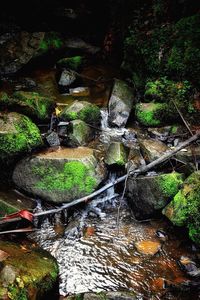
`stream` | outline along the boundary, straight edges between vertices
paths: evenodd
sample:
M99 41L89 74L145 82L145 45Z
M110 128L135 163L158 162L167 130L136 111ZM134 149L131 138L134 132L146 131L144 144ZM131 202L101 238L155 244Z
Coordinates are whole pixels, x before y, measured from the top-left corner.
M177 263L181 256L196 258L196 250L190 241L185 238L182 230L175 227L165 219L154 219L142 221L136 220L125 199L121 199L118 189L110 188L106 193L86 204L75 208L71 211L55 215L51 218L46 218L35 225L39 228L36 232L27 235L28 238L37 243L44 249L49 251L58 261L60 273L59 287L60 295L64 297L68 295L90 292L113 291L135 291L138 295L138 299L169 299L173 300L180 299L184 300L191 299L200 299L197 291L179 290L166 288L166 284L173 286L187 282L190 278L182 271ZM108 123L108 113L105 106L101 110L102 121L100 133L97 140L91 146L106 150L108 144L112 141L123 141L124 144L135 143L136 139L133 131L125 128L109 128ZM160 250L154 255L141 254L134 244L141 241L151 241L160 243ZM33 79L38 78L39 86L51 93L55 93L54 83L49 86L52 77L53 71L47 75L46 71L42 73L34 73ZM72 99L67 95L59 95L58 103L70 103ZM119 176L118 172L110 171L107 182L111 182ZM95 103L103 103L108 95L100 96L96 93ZM36 213L44 209L41 202L37 199ZM164 233L160 238L159 232Z

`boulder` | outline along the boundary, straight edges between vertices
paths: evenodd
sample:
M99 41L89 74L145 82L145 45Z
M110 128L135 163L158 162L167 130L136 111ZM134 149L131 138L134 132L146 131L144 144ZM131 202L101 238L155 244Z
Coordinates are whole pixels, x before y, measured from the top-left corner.
M60 148L51 149L37 154L31 157L25 158L18 163L13 173L13 181L19 188L35 196L40 197L45 200L57 203L66 202L70 202L75 199L88 195L94 191L105 177L105 170L98 162L94 155L93 149L81 147L77 148Z
M182 189L176 194L171 202L163 209L163 213L174 225L181 226L186 226L189 230L189 235L191 239L195 242L200 244L200 171L196 171L189 176L184 182Z
M115 80L111 96L109 100L109 115L108 120L111 125L119 127L125 127L126 124L133 106L134 97L132 89L123 81L118 79L115 79Z
M129 176L127 183L126 195L130 206L133 211L135 216L139 219L144 219L156 215L161 212L161 209L165 207L169 202L176 194L181 186L183 182L183 175L176 172L158 175L156 176L143 176L139 177Z
M27 117L17 113L14 112L10 113L1 113L0 116L0 161L6 160L13 157L31 150L32 149L42 145L42 141L38 127Z
M157 140L151 139L140 139L139 142L141 151L145 160L148 162L151 162L158 158L166 152L169 148L162 142Z
M150 127L159 126L160 126L165 122L167 118L166 113L167 108L167 104L163 103L156 103L152 102L150 103L140 103L136 104L135 111L135 115L138 122L142 125Z
M70 121L74 120L79 119L89 124L99 124L100 122L101 115L99 107L94 104L90 103L86 101L75 101L68 107L64 108L64 110L60 113L59 117L64 121Z
M120 166L125 166L126 163L128 159L128 150L122 143L118 142L112 142L109 146L106 153L105 159L105 163L109 166L115 165Z
M0 299L41 299L46 296L46 298L49 292L50 292L56 296L55 293L57 285L58 273L58 266L55 259L51 256L48 252L33 246L30 244L23 245L4 241L0 241L0 250L7 254L7 256L4 255L3 262L0 258L1 263L0 268Z
M13 94L13 99L10 99L9 104L19 111L20 112L25 114L32 118L37 118L35 119L43 120L50 119L52 113L54 109L55 103L54 105L54 100L51 98L40 95L39 93L33 92L18 91Z
M70 122L68 134L68 145L74 147L82 146L86 145L89 141L91 141L93 135L92 132L91 128L83 121L79 120L75 120Z
M14 73L17 71L34 57L35 53L36 53L40 46L41 41L43 40L44 34L43 32L33 32L19 31L15 31L17 32L6 33L0 36L0 45L1 43L0 52L0 74L5 74Z
M75 82L76 78L76 76L74 72L70 70L65 69L65 70L62 71L61 76L58 83L61 86L67 87L69 86L73 83Z

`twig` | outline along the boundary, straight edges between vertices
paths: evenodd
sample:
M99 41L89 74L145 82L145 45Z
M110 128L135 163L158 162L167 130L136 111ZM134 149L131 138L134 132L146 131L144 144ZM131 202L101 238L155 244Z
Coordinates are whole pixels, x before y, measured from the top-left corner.
M193 136L193 134L187 122L183 116L181 112L176 104L174 100L172 100L173 103L176 109L182 120L189 132L190 132L191 136Z

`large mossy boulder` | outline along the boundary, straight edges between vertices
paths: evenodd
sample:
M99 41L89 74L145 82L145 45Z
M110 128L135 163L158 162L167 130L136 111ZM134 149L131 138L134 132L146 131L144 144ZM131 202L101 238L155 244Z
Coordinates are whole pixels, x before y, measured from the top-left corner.
M141 125L151 127L159 126L163 125L166 119L166 114L168 106L164 103L157 103L152 102L148 103L137 103L135 109L135 115L136 119Z
M29 158L25 158L18 163L13 174L13 181L19 188L35 196L40 197L45 200L57 203L66 202L70 202L77 198L88 195L96 189L105 176L105 169L98 162L94 155L93 149L81 147L77 148L60 148L39 153Z
M99 107L94 104L91 103L86 101L75 101L61 112L59 116L63 121L70 121L79 119L89 124L96 124L96 125L100 123L100 118L101 116Z
M55 259L46 251L35 247L30 244L25 245L8 242L4 241L0 241L0 251L1 255L0 260L0 299L13 299L19 300L38 299L42 299L50 293L56 297L57 284L58 276L58 266Z
M111 96L109 100L109 115L108 120L111 125L119 127L125 127L126 124L133 106L134 96L132 88L127 85L127 83L121 80L117 79L115 79L115 80Z
M161 208L162 210L176 194L179 190L183 182L183 175L174 171L173 173L157 175L158 176L143 176L139 177L129 176L127 183L127 190L126 192L128 201L136 217L140 219L153 216L161 212Z
M42 141L38 127L27 117L17 113L14 112L10 113L1 113L0 116L0 160L2 161L7 160L18 155L29 151L32 149L42 145Z
M13 98L10 102L10 104L14 106L21 112L31 117L41 120L45 120L50 119L52 113L55 105L54 100L48 97L43 96L36 92L32 92L18 91L13 94Z
M163 213L174 225L181 226L186 226L189 230L189 235L192 240L200 245L200 171L196 171L189 176L184 182L182 189L176 194L171 202L164 208Z

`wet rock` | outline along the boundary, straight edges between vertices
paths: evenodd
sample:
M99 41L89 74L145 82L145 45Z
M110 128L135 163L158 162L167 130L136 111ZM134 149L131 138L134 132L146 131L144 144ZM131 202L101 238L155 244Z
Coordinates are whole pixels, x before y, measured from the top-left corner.
M101 292L99 293L85 293L83 299L84 300L98 300L102 299L113 300L131 300L142 299L137 297L139 296L137 295L133 292Z
M37 83L31 78L27 77L17 78L13 80L13 79L8 77L8 78L3 79L3 81L8 83L11 84L11 85L15 91L21 91L19 90L28 91L35 89L37 87Z
M35 248L30 245L22 245L9 242L0 241L0 249L7 252L9 255L2 263L0 274L0 299L39 299L43 296L47 296L46 292L47 293L51 291L52 295L56 293L52 289L56 289L56 285L58 276L58 267L56 261L48 252L38 248Z
M161 229L158 229L156 232L156 236L161 240L164 242L166 241L168 237L167 236L166 232Z
M83 146L87 144L91 140L93 136L91 128L83 121L79 120L73 120L75 121L71 121L69 126L68 133L68 145L74 147Z
M2 106L5 108L19 112L28 116L31 118L38 120L44 120L49 119L54 108L54 100L50 98L42 96L39 93L33 92L18 91L13 94L12 97L6 97L6 94L1 94L0 99L0 106Z
M190 257L181 256L180 261L179 259L179 264L182 270L188 274L189 276L194 277L200 277L200 268L197 267L196 263L189 258Z
M185 149L180 150L175 156L177 159L182 161L186 163L186 164L191 163L195 163L193 164L200 163L200 146L198 145L193 145L189 147L188 147Z
M0 74L5 74L14 73L24 66L28 62L30 61L37 51L39 49L41 41L43 40L44 34L43 32L36 32L16 31L18 32L6 33L0 36L0 45L1 43L0 52Z
M105 163L109 166L115 165L120 166L125 166L126 163L128 158L128 150L122 143L118 142L112 142L109 146L106 153L105 159Z
M138 252L145 255L152 255L152 256L159 252L159 251L161 248L161 244L159 242L155 241L147 240L143 240L145 241L140 241L135 243L135 246Z
M46 140L50 147L60 146L60 140L58 134L54 131L53 131L48 135L46 136Z
M89 88L87 87L76 87L78 88L69 89L69 91L70 95L78 97L84 97L82 96L87 97L91 94L90 93Z
M163 142L152 139L140 139L139 142L141 150L142 153L145 160L145 161L150 162L151 162L156 159L157 159L162 155L169 149Z
M60 85L66 87L70 86L76 79L76 76L74 72L70 70L65 69L65 70L62 71L60 79L58 83Z
M70 121L79 119L89 124L99 124L100 122L100 118L101 116L99 107L93 104L86 101L74 101L70 106L66 108L61 112L59 116L61 120L66 121Z
M128 169L130 170L134 170L140 167L145 165L146 164L144 159L143 156L142 156L138 145L133 148L131 149L130 150L128 158Z
M193 173L184 181L183 186L179 191L174 197L172 201L163 209L163 213L174 225L181 226L186 226L189 230L189 235L192 240L198 244L200 244L200 225L199 227L200 221L200 170Z
M133 211L135 216L139 219L142 219L153 216L161 212L161 209L165 207L169 202L176 194L181 186L183 182L183 175L176 172L158 175L156 176L145 176L139 177L129 176L127 183L126 195L130 206Z
M40 197L45 200L57 203L65 202L69 202L75 199L88 195L94 191L102 180L105 178L105 170L103 166L99 164L96 158L95 158L93 149L81 147L72 149L73 148L61 148L51 149L37 154L31 157L21 160L16 167L13 174L13 181L19 188L35 196Z
M166 141L169 135L171 130L171 126L164 126L166 127L154 128L149 128L147 129L149 133L152 138L155 138L161 141Z
M136 104L135 115L138 122L142 125L150 127L152 126L153 127L162 125L165 121L167 117L166 114L167 104L163 103L156 103L153 102L149 103L140 103Z
M125 127L132 108L133 106L134 97L132 89L123 81L118 79L115 79L114 85L111 96L109 100L109 115L108 120L111 125L121 127Z
M21 154L31 150L32 149L42 145L42 141L38 127L27 117L23 115L17 113L11 112L13 113L1 113L0 116L0 160L3 161Z
M75 38L66 39L64 43L65 43L66 47L70 49L74 49L81 50L86 53L91 54L95 54L100 51L100 48L84 41L84 40L80 38L77 38L73 37Z

